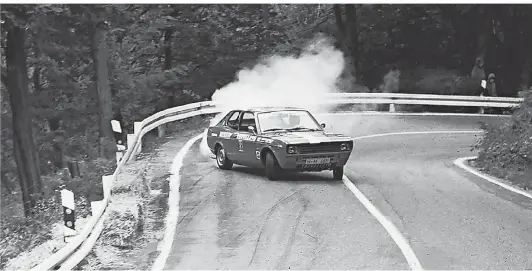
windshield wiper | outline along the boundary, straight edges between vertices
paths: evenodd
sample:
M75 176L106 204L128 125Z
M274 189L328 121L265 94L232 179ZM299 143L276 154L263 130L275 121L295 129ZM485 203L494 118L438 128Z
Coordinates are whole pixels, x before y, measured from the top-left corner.
M315 131L319 131L319 129L310 128L304 127L294 127L296 128L285 129L288 131L298 131L302 130Z
M263 130L263 132L278 131L285 130L287 129L279 128L271 128L269 129Z

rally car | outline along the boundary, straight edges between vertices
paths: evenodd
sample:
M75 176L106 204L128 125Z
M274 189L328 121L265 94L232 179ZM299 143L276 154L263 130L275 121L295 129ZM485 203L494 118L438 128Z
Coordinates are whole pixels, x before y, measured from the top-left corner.
M309 111L296 108L252 108L254 109L234 110L230 111L216 124L209 127L207 131L207 144L219 168L225 170L231 169L234 164L257 168L264 168L266 176L271 180L278 179L280 174L285 171L298 172L332 170L334 179L339 180L343 179L344 166L350 157L353 147L353 138L344 135L328 133L324 131L325 124L319 124Z

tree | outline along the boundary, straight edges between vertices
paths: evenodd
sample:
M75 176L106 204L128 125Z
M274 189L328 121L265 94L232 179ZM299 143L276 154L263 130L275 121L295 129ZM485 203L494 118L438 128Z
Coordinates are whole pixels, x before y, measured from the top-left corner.
M350 59L350 67L347 68L351 70L351 74L356 77L358 69L359 41L359 35L357 21L357 9L355 4L347 4L341 5L336 3L333 8L334 8L335 17L339 35L339 41L342 47ZM343 17L345 12L345 18Z
M39 159L37 149L35 143L32 125L32 109L29 103L28 76L26 44L26 24L29 19L28 11L30 7L23 5L13 6L7 5L3 7L2 16L6 32L6 63L7 73L2 73L2 81L6 86L9 93L12 114L14 149L14 154L18 171L19 182L21 189L25 216L30 217L34 208L38 200L42 195L42 186L39 165Z
M108 159L112 159L116 150L116 146L113 131L110 123L113 117L112 98L110 86L108 58L109 60L109 51L107 43L107 36L108 25L103 16L104 10L100 7L95 7L93 10L89 9L86 10L90 22L92 22L91 29L91 48L96 86L99 108L100 109L99 116L99 155Z

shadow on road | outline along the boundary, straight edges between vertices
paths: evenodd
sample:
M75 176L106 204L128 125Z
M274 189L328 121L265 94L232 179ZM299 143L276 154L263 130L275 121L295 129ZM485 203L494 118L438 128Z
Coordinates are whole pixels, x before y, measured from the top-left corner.
M325 171L321 172L305 172L301 173L289 172L284 172L278 180L271 182L296 182L299 184L320 184L342 183L341 181L333 180L332 177L332 173L329 171ZM261 179L269 181L266 177L263 169L240 166L234 165L233 171L258 177Z

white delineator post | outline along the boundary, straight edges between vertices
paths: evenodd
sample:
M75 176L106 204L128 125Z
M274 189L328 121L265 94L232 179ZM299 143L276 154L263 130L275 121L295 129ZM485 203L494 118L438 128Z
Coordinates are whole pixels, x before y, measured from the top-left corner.
M141 128L142 128L141 125L143 123L139 122L134 122L134 133L135 135L140 134ZM142 141L139 137L139 139L137 151L138 152L134 153L132 154L135 155L141 152L142 148Z
M122 133L122 131L121 126L119 121L115 120L111 120L111 122L112 130L117 133Z
M64 230L64 241L68 243L72 237L76 235L75 220L76 219L75 214L75 203L74 196L73 192L66 189L62 189L61 192L61 199L63 208Z

